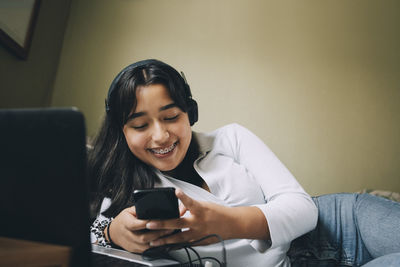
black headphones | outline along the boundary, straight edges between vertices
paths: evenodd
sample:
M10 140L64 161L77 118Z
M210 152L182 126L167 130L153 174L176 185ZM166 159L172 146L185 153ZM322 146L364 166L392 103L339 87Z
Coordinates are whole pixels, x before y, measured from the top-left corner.
M119 74L115 77L110 86L107 97L105 101L105 109L108 114L111 110L111 105L110 107L111 100L116 89L116 85L120 79L123 74L130 70L148 65L154 64L167 66L174 70L181 79L185 89L186 102L188 110L187 111L189 119L190 125L194 125L194 123L198 121L198 106L196 101L192 97L190 87L187 82L185 76L183 72L181 72L181 75L173 68L169 65L165 63L158 60L152 59L145 60L139 61L128 66L121 70Z

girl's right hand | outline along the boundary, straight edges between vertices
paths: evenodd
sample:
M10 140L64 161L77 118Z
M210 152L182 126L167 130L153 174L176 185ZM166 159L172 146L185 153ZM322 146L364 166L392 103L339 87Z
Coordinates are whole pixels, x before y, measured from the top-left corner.
M161 237L172 233L174 230L150 230L150 231L146 229L146 224L149 220L141 220L137 219L136 214L135 207L133 206L123 210L115 217L110 226L109 232L111 237L112 242L117 245L130 252L141 253L150 247L149 243ZM107 227L104 232L107 233ZM111 238L107 236L109 240Z

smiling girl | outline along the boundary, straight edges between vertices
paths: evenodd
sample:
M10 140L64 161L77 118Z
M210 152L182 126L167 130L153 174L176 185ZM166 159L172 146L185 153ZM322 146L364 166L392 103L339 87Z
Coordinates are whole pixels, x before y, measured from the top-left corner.
M93 241L102 246L118 246L132 252L140 253L150 248L162 245L194 241L211 234L217 234L226 241L229 266L288 266L298 263L304 242L299 239L291 249L291 259L286 255L293 240L314 229L317 223L318 211L316 204L326 210L333 210L329 205L325 207L324 198L315 201L306 193L293 176L261 140L242 126L235 124L228 125L209 133L196 133L190 128L197 120L197 104L193 99L187 82L174 68L158 60L144 60L128 66L119 73L111 84L106 102L106 117L89 154L88 172L94 194L93 206L98 216L92 226ZM134 190L154 187L176 187L176 195L182 204L179 219L161 220L137 220L132 194ZM213 243L219 240L209 239L196 248L200 255L218 257L221 248ZM352 195L341 197L346 206L352 209L350 202L356 198ZM174 229L184 230L173 234Z

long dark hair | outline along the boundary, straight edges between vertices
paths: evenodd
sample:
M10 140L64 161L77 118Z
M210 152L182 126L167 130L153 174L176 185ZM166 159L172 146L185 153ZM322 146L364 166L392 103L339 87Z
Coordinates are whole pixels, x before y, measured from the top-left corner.
M123 209L133 204L132 198L132 194L135 189L152 188L159 179L155 172L154 167L148 165L140 160L130 151L125 139L123 132L123 127L126 122L131 111L135 109L137 104L136 93L138 86L146 86L154 84L163 84L167 89L170 96L174 102L182 111L187 112L188 108L187 98L189 97L185 88L185 81L179 73L172 67L158 60L148 60L145 64L141 64L132 68L127 67L117 76L112 85L112 97L109 96L106 103L107 111L99 132L93 141L92 146L88 154L88 177L92 194L91 201L92 212L97 214L100 209L103 198L106 197L111 198L111 206L102 214L108 217L114 217Z

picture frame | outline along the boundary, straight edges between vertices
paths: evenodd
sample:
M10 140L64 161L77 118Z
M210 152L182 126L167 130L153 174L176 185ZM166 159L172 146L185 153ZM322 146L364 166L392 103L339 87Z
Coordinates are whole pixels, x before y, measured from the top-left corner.
M40 0L21 0L17 1L13 0L0 0L0 43L8 50L20 59L26 60L28 56L34 30L40 6Z

